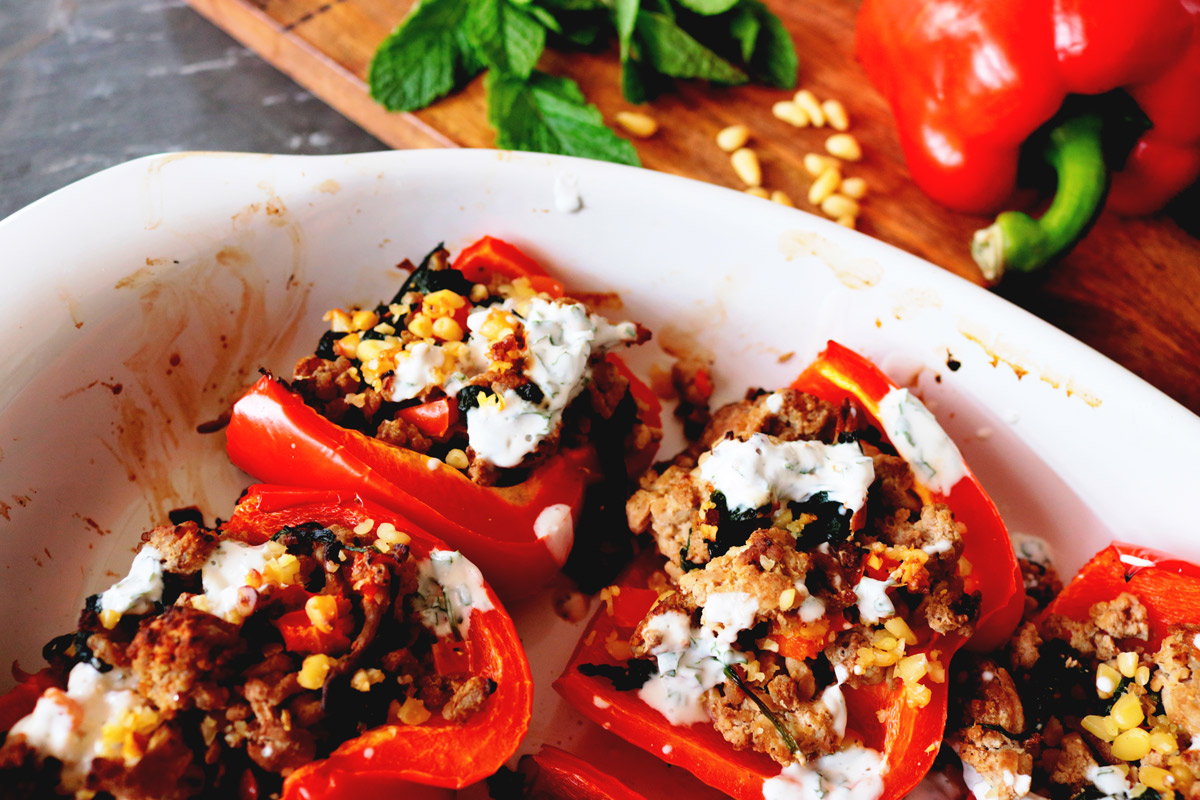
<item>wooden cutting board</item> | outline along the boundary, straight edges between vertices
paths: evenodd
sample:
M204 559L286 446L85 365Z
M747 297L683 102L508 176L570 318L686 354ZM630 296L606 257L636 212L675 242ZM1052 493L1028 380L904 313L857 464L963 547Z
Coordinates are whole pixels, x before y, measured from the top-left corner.
M1137 373L1200 414L1200 243L1174 220L1200 228L1200 191L1193 191L1165 216L1144 220L1122 220L1106 213L1086 240L1061 265L1034 279L1005 281L1001 293ZM486 124L482 80L417 114L390 114L370 100L363 80L376 45L401 21L414 0L187 0L198 11L393 148L493 146L493 134ZM774 0L770 3L794 36L801 63L800 84L822 97L842 100L866 155L861 163L847 166L846 175L862 175L870 187L858 228L972 280L981 280L966 248L972 232L988 221L950 212L932 203L909 181L886 104L869 83L853 56L853 29L858 3L847 0ZM755 86L721 89L692 83L644 108L661 123L656 137L635 141L644 166L741 189L727 157L713 142L716 132L727 125L744 122L752 129L768 188L785 190L802 209L811 179L800 163L807 152L822 152L829 129L796 129L770 115L771 104L790 94ZM572 76L610 121L615 113L629 107L620 94L615 53L567 55L548 50L540 66L547 71Z

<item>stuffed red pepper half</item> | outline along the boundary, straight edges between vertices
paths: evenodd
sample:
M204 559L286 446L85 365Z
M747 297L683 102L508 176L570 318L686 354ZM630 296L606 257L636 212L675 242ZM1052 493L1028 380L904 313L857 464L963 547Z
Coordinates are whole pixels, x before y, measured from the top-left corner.
M946 715L946 670L955 651L973 636L990 647L1008 637L1024 604L1021 578L1005 528L952 442L919 400L848 349L832 343L793 387L770 393L760 391L716 411L700 439L661 472L650 470L626 507L632 529L651 533L665 564L638 567L605 593L606 607L599 610L556 687L579 710L612 731L736 798L846 797L867 800L903 797L928 770L941 743Z
M474 560L504 595L531 594L563 565L572 547L588 489L593 484L623 493L628 470L636 474L649 465L660 437L658 400L609 351L646 340L650 334L635 322L611 322L563 294L563 287L516 247L486 236L450 262L448 252L439 246L415 267L392 301L372 308L333 309L325 316L330 326L313 355L299 359L290 385L266 376L235 405L227 433L229 454L234 463L262 481L356 491L453 544ZM619 509L623 499L597 503Z
M1047 561L1024 563L1033 599L1026 618L1008 644L993 653L956 663L953 686L955 711L948 739L961 757L968 786L980 800L1014 800L1025 796L1159 800L1174 796L1200 798L1200 595L1200 567L1143 547L1116 543L1097 554L1064 589Z
M410 527L397 527L395 515L349 495L254 486L219 531L189 521L147 531L127 576L87 601L76 632L53 640L44 651L51 667L5 697L6 735L0 754L3 797L108 796L121 800L211 797L357 798L363 793L437 799L491 774L516 750L531 717L532 686L529 669L510 618L473 564L438 540Z

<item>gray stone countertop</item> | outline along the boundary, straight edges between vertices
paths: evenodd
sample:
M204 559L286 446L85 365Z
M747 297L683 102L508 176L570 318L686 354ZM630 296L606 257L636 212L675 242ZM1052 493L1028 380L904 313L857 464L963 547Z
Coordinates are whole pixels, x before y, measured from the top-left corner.
M346 153L387 149L379 142L177 0L0 0L0 219L59 188L115 164L153 153L187 150L216 150L313 154Z

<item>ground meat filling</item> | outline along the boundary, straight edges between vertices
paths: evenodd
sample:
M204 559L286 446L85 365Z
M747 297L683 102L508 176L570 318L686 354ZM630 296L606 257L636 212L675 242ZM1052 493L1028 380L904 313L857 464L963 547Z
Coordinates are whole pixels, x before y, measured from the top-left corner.
M922 505L909 467L873 430L859 430L852 410L790 389L774 393L751 392L744 401L715 410L694 445L671 462L647 473L625 508L632 531L649 533L666 561L658 583L663 594L631 637L629 675L647 675L638 695L675 724L709 723L736 748L764 752L782 764L811 759L842 749L847 723L842 689L897 679L913 705L928 703L930 690L923 680L944 680L944 665L934 660L915 680L898 668L907 650L932 632L969 635L977 616L978 598L964 591L963 527L944 506Z
M1158 800L1177 792L1185 798L1200 798L1200 750L1194 749L1200 737L1200 626L1183 626L1172 631L1156 650L1147 647L1149 628L1146 608L1130 593L1093 605L1086 621L1040 613L1063 586L1051 566L1021 560L1030 598L1023 621L1004 650L985 656L963 655L951 685L951 709L947 741L976 776L967 782L980 800L1015 800L1031 793L1056 800L1091 800L1103 798Z
M45 651L59 686L44 693L35 712L13 726L0 748L0 797L25 798L78 794L128 799L266 796L279 791L282 777L370 728L383 724L420 725L436 714L452 722L465 722L484 707L498 686L487 677L470 673L440 674L434 666L433 644L462 634L436 612L445 606L440 589L393 531L328 528L313 523L284 529L265 545L245 546L189 522L145 533L142 551L155 556L161 574L137 560L122 589L90 597L76 632L50 642ZM95 747L73 761L44 736L56 705L72 714L79 737L100 731ZM96 698L102 698L113 716L93 719Z
M394 445L439 458L483 485L513 481L563 447L583 443L594 433L626 444L627 452L647 448L661 438L661 428L643 423L637 413L620 413L626 404L641 412L628 389L628 381L604 354L612 347L644 343L650 332L633 322L611 324L576 301L536 292L527 278L494 277L487 283L473 284L450 266L448 252L439 246L418 267L407 261L398 265L411 273L395 298L372 309L333 309L324 318L331 324L314 354L298 360L291 385L311 407L332 421ZM432 422L413 408L437 409ZM520 435L508 436L502 430L521 425Z

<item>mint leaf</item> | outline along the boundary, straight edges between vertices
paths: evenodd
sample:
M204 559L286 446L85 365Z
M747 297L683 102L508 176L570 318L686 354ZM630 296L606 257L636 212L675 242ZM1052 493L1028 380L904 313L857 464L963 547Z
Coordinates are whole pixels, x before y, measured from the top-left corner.
M392 111L413 111L424 107L464 85L484 67L463 29L468 4L459 0L421 0L408 15L397 29L381 43L372 60L368 75L370 91L373 98Z
M680 5L696 13L704 15L711 15L723 13L736 6L739 0L677 0Z
M613 15L619 43L620 59L623 65L629 59L631 42L640 6L640 0L614 0Z
M697 78L723 84L732 85L745 83L748 79L745 73L700 43L667 16L655 12L640 11L637 17L636 26L636 39L639 46L639 54L646 63L662 74L678 78Z
M546 29L534 18L507 0L470 0L463 3L469 7L465 22L465 30L480 57L489 68L525 78L532 72L544 48Z
M486 82L488 102L488 119L497 132L496 145L502 148L578 156L637 166L641 163L633 146L605 126L601 112L587 102L577 84L572 80L535 71L525 80L490 70Z
M752 14L758 21L760 26L752 56L746 59L748 72L759 82L779 89L794 89L797 83L798 60L792 38L777 16L758 0L742 0L738 11Z
M731 16L729 23L729 32L739 46L742 62L750 62L756 48L758 38L762 25L757 14L752 10L742 6L737 9Z

